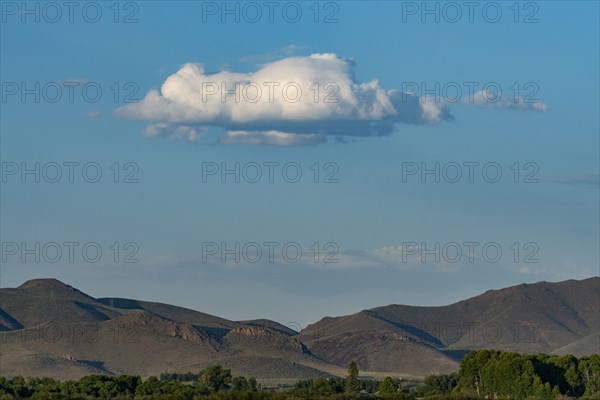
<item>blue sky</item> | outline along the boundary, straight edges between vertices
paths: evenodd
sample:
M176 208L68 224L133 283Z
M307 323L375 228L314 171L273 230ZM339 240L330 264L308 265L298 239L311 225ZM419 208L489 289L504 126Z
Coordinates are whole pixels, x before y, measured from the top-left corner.
M303 326L325 315L338 315L390 303L424 305L447 304L490 289L526 282L585 278L599 274L599 34L597 2L563 2L477 3L470 23L467 8L456 21L446 3L426 3L440 15L426 13L421 2L320 2L317 24L313 2L278 2L271 24L263 2L256 2L264 15L255 23L243 3L229 2L228 7L240 7L239 23L229 14L222 22L221 2L146 2L78 3L70 23L67 8L56 23L53 9L40 9L24 14L20 2L3 2L1 32L1 69L2 249L1 287L13 287L33 277L56 277L92 295L132 297L173 303L233 319L270 318ZM207 82L231 84L237 80L280 83L301 82L304 78L340 89L336 104L316 104L307 85L298 104L276 99L274 104L222 101L218 95L205 102L194 89ZM234 248L236 244L260 243L263 254L257 263L239 262L207 254L212 242ZM202 175L209 166L262 166L263 178L256 183ZM412 166L434 168L460 166L464 176L457 183L402 173ZM266 241L301 245L304 257L294 264L277 253L273 262L264 253ZM65 254L55 263L40 248L57 242L64 253L66 241L81 243L71 262ZM502 89L502 97L494 104L477 93L470 102L465 83ZM33 175L20 176L22 167L35 168L36 163L49 174L57 163L63 175L55 184L44 174L37 184ZM86 260L78 249L92 242L104 252L98 263ZM279 168L288 163L301 170L303 176L296 184L286 181ZM98 183L87 182L81 175L82 166L91 163L103 173ZM488 262L480 249L488 242L503 250L498 262ZM503 178L493 184L480 175L484 164L500 170ZM32 254L22 259L23 247L34 248L40 242L39 263ZM450 90L457 85L464 89L458 102L448 102ZM456 262L448 262L452 249L455 242L465 254ZM477 162L473 183L467 181L465 163ZM66 177L69 162L79 162L72 183ZM264 163L279 163L271 184ZM402 90L415 87L419 89L406 101L398 100ZM479 242L471 261L466 254L466 242ZM441 250L422 261L424 248L433 250L438 242ZM338 263L324 263L322 257L332 250ZM312 262L314 242L320 244L319 262ZM441 89L424 100L423 86L435 92L436 82ZM303 10L297 23L288 22L296 9ZM123 263L125 256L133 252L136 263ZM98 8L103 12L96 23L89 22ZM101 88L103 96L93 103L95 88ZM337 183L322 182L331 171ZM61 88L62 97L53 103L56 87ZM503 12L498 22L491 22L497 9ZM66 84L75 88L70 102ZM121 250L114 261L114 242ZM525 102L514 99L516 88ZM323 22L328 14L338 22ZM320 175L314 183L315 162ZM529 174L537 183L523 182Z

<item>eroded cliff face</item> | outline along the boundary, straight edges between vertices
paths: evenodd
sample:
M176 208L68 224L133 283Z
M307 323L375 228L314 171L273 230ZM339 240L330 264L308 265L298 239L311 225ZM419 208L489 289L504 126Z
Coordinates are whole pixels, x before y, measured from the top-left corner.
M124 326L126 326L132 331L132 335L143 332L148 333L152 333L172 338L177 338L185 341L198 342L211 345L215 349L219 349L219 342L203 330L193 325L181 322L168 320L154 315L148 311L138 310L133 310L118 318L118 322ZM141 331L136 333L136 329Z
M229 344L234 345L238 344L251 345L253 344L257 347L268 344L275 349L301 353L308 353L308 351L301 341L294 337L280 333L271 329L262 327L239 327L230 331L225 338Z

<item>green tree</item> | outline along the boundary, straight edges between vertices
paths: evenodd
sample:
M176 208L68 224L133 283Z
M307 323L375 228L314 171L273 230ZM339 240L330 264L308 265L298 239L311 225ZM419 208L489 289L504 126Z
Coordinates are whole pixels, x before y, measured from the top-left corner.
M494 398L503 397L508 397L519 400L527 398L531 396L543 399L553 399L557 393L560 393L559 382L566 382L563 375L565 370L556 366L550 356L542 355L527 355L515 353L489 350L479 350L467 354L461 363L457 391L468 393L476 393L478 397ZM570 365L570 361L566 358L560 362L565 365Z
M151 376L136 387L136 395L141 396L151 396L160 393L161 383L157 377Z
M399 385L397 381L391 377L387 375L382 382L379 387L379 393L382 395L390 395L395 394L397 393L399 389Z
M317 378L319 379L306 381L305 386L309 395L311 396L328 397L333 395L344 391L344 385L340 379L332 378Z
M248 391L249 386L246 378L242 376L237 376L232 379L232 390L236 392L239 392Z
M348 373L346 378L345 391L348 393L358 393L360 390L359 371L356 362L352 361L348 367Z
M497 351L482 349L484 350L475 351L468 353L463 359L460 365L459 378L458 386L461 391L469 393L476 393L479 397L482 391L482 387L484 383L482 375L484 366L494 357L497 355Z
M257 390L257 381L255 377L249 377L247 381L248 381L248 390L252 392L256 392Z
M125 375L121 375L116 378L116 384L120 395L128 396L132 396L135 394L137 386L141 384L142 379L138 376Z
M458 379L456 374L452 374L450 375L432 375L428 376L424 379L424 383L422 389L425 394L450 394L457 385Z
M199 378L200 383L204 385L208 390L209 392L214 393L223 390L227 390L232 382L232 375L230 369L224 369L221 365L216 365L205 369L200 373Z
M582 357L579 361L578 369L584 388L584 395L590 397L600 394L600 355L596 354L588 357Z
M33 390L28 386L24 378L20 376L14 376L10 382L12 387L13 395L16 397L20 397L25 398L29 397L33 394Z
M77 381L63 381L60 385L60 393L63 395L67 398L75 397L75 395L79 393L79 386Z

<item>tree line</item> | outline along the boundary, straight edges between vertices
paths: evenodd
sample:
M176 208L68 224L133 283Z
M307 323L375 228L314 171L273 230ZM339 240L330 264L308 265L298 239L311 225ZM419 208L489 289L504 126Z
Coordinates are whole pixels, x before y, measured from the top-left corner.
M197 373L183 373L167 372L144 379L138 376L123 375L119 376L92 375L76 380L59 381L51 378L0 377L0 400L32 399L37 400L139 399L150 400L196 400L200 399L233 400L331 399L335 400L356 399L414 400L419 399L513 399L517 400L538 399L559 399L580 398L600 400L600 355L577 358L571 355L561 356L541 354L523 354L485 349L468 353L463 359L458 372L447 375L431 375L418 384L387 377L381 381L359 378L359 372L356 362L349 363L346 378L322 378L298 381L291 387L283 390L261 387L253 377L233 376L230 370L216 364Z
M530 397L545 399L553 399L563 396L578 398L587 398L600 399L600 354L578 358L571 355L562 356L541 354L523 354L493 350L479 350L467 354L462 361L456 384L455 392L474 394L480 398L497 398L501 397L519 399L526 399Z

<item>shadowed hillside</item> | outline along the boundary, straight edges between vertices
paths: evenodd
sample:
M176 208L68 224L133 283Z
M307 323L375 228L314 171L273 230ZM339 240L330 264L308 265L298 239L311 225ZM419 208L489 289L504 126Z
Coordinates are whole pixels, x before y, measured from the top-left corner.
M366 310L352 315L334 318L325 318L303 330L300 337L314 355L336 362L345 362L351 359L357 360L362 369L370 369L377 365L379 370L396 371L404 361L420 365L419 359L431 360L430 366L418 372L445 372L456 369L456 362L465 350L484 348L533 353L542 352L550 353L554 352L563 353L570 350L579 355L586 355L600 352L598 337L600 330L600 278L595 277L580 281L571 280L557 283L542 282L534 284L524 284L499 290L492 290L478 296L451 305L439 307L418 307L402 305L393 305ZM390 352L398 357L390 357Z
M586 355L600 352L600 277L579 281L527 284L496 290L450 305L438 307L418 307L402 305L390 305L335 318L327 317L299 332L270 320L232 321L185 308L159 303L118 298L93 298L55 279L35 279L15 288L0 289L0 367L3 375L53 376L59 378L75 378L93 373L155 375L165 371L194 371L219 363L242 375L252 375L264 379L301 379L344 374L346 365L354 360L364 372L419 376L456 371L464 353L477 348L492 348L522 352Z

